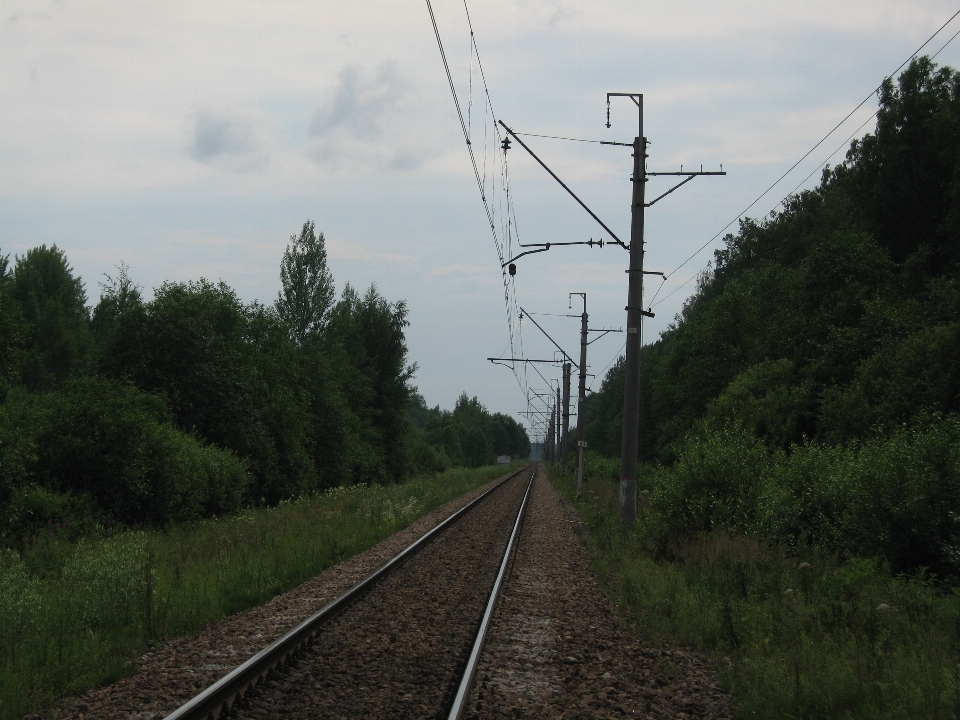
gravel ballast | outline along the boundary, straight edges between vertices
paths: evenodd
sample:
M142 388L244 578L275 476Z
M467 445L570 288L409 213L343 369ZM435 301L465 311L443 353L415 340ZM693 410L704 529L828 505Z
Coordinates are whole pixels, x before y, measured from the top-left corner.
M624 628L597 580L588 553L577 536L579 517L539 470L535 480L519 544L493 622L468 706L468 717L605 718L611 717L728 718L728 700L710 666L690 649L647 645L633 632ZM494 572L500 555L489 531L472 536L465 522L473 512L454 525L465 539L462 552L437 560L441 543L433 543L403 566L407 575L429 579L417 589L404 588L399 576L389 577L366 595L372 602L352 620L344 613L316 643L308 655L268 682L240 717L443 717L451 696L450 674L462 671L461 651L445 652L443 638L455 625L466 624L475 632L482 606L472 623L459 620L472 613L469 587L480 574ZM175 639L140 657L134 675L64 702L35 717L155 720L167 714L332 600L494 483L490 483L425 516L405 530L262 606L214 623L195 637ZM407 593L408 601L398 602L397 593Z
M543 470L538 472L508 584L499 599L499 606L481 660L467 718L614 718L625 717L721 719L729 717L727 696L720 690L717 675L696 653L680 648L647 647L636 635L622 629L616 612L600 587L587 552L574 531L581 525L575 511L549 483Z

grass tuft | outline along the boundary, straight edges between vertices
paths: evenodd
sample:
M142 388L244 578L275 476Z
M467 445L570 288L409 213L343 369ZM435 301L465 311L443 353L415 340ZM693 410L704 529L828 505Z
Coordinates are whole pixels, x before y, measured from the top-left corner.
M165 531L129 531L106 538L72 542L53 533L28 543L24 553L0 549L0 720L15 720L51 704L59 698L120 679L135 670L134 658L145 648L170 637L193 633L216 619L260 604L296 586L334 564L368 548L442 504L503 474L506 469L495 466L471 470L455 469L399 485L338 487L322 494L268 508L252 509L236 516L171 526Z
M847 718L856 720L925 718L951 720L960 717L960 592L938 586L926 575L894 576L883 561L816 553L801 557L746 536L716 531L684 537L657 554L644 526L654 522L652 507L641 509L636 529L622 529L617 520L618 487L606 476L587 478L583 500L575 506L589 529L587 541L600 577L608 579L608 590L623 612L650 641L676 642L696 647L713 658L733 699L736 718L793 719ZM550 469L553 482L572 500L572 480Z

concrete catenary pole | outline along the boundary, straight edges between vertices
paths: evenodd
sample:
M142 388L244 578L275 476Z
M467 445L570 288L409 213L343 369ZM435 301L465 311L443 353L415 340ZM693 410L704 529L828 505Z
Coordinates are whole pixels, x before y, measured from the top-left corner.
M583 455L586 444L585 439L585 392L588 324L588 315L586 309L586 293L575 293L582 295L584 310L581 316L581 344L579 374L577 429L577 457L576 480L576 494L578 499L582 496L583 473Z
M619 521L625 524L633 524L636 518L638 455L638 434L639 428L641 327L643 294L644 224L646 169L646 140L643 134L643 96L639 94L637 103L639 111L639 133L634 142L633 152L634 162L632 181L631 228L629 278L628 284L626 354L624 367L625 377L619 496Z
M569 421L571 370L571 363L564 361L563 368L563 402L562 406L563 410L562 447L562 471L565 475L568 470L569 434Z
M554 407L551 411L550 421L548 431L549 438L548 441L549 453L548 460L554 462L556 457L555 454L554 437L555 433L557 409Z
M558 383L555 403L556 415L555 438L556 453L555 458L555 465L559 468L562 458L562 409L561 388Z

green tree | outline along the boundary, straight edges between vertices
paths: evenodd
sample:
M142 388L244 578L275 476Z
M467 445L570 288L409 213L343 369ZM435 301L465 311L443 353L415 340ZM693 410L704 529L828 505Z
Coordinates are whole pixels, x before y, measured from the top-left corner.
M12 274L9 270L9 257L0 255L0 403L5 398L8 391L18 380L20 360L25 340L26 329L18 305L11 295Z
M129 378L141 389L165 397L179 428L232 451L249 464L255 481L251 486L250 500L271 502L312 490L317 478L308 457L309 416L306 399L298 387L297 361L284 324L260 305L244 306L231 288L202 279L183 283L165 283L155 291L155 298L138 310L135 303L120 316L115 326L109 373L116 378ZM103 302L108 307L112 301L108 295Z
M281 264L281 276L282 290L278 295L275 305L277 313L289 329L290 334L296 344L302 345L309 334L321 331L325 323L327 314L333 302L335 289L332 275L327 266L327 257L323 232L316 234L313 221L307 220L298 236L291 236L290 243L285 250Z
M350 365L358 372L350 397L355 414L369 429L369 437L378 455L387 479L398 481L403 478L405 457L403 450L410 422L407 414L412 390L409 383L417 369L415 362L409 365L404 330L409 324L405 301L390 303L377 292L373 284L362 297L347 283L340 300L331 312L324 340L342 346ZM373 466L363 472L377 472ZM369 404L362 401L369 397Z
M20 365L21 381L30 389L42 389L52 387L68 378L77 376L86 370L89 351L92 345L85 291L82 281L74 275L64 252L55 245L48 247L44 245L28 251L23 257L17 257L10 284L10 295L18 307L26 326L25 346Z
M121 262L116 277L104 274L105 281L100 283L101 289L101 297L92 314L91 327L96 345L96 363L98 371L109 376L118 377L124 375L128 363L132 362L131 353L135 355L139 352L134 329L142 326L145 311L140 288L129 276L129 268ZM121 326L128 326L125 331Z

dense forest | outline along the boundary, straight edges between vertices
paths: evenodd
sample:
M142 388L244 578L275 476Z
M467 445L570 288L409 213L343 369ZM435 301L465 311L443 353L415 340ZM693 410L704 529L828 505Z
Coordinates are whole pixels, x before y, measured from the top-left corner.
M663 547L680 534L726 528L794 544L815 543L846 552L885 558L896 572L925 567L944 578L960 576L960 362L960 74L922 57L880 88L876 131L851 144L843 163L825 170L818 188L789 197L780 209L761 220L743 220L699 279L697 290L660 340L642 348L640 445L643 483L652 496ZM587 432L591 448L609 457L619 457L623 379L622 357L588 401Z
M288 244L279 270L282 288L273 306L242 302L228 285L204 280L163 283L148 300L122 264L115 277L106 276L98 303L89 308L85 287L58 246L38 246L18 257L0 257L0 542L15 544L42 526L77 536L104 528L164 523L230 513L251 505L269 505L343 484L396 482L451 465L477 466L494 462L496 454L527 456L530 446L524 429L509 417L489 414L477 401L462 397L452 413L429 408L411 383L417 366L409 362L404 330L409 324L406 303L386 301L373 285L362 294L347 283L337 300L322 235L309 220Z

